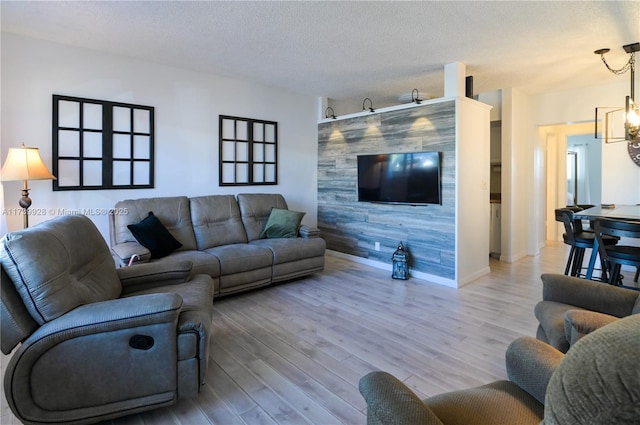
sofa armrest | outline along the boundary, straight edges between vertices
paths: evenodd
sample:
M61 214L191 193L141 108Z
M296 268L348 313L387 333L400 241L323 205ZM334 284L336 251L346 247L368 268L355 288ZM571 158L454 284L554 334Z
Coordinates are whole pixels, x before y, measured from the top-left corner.
M386 372L374 371L361 378L359 384L359 389L367 404L367 424L377 424L412 425L416 424L427 425L444 425L437 417L412 391L396 378Z
M5 395L12 410L24 423L45 423L52 417L64 417L66 422L86 421L87 418L105 416L131 407L121 401L149 397L160 403L173 401L177 390L177 324L183 300L178 294L154 294L94 303L81 306L43 325L25 340L10 360L5 371ZM97 411L87 406L102 406Z
M580 310L570 310L565 313L564 319L565 325L565 335L570 345L573 345L582 337L602 327L619 319L620 318L610 315L592 311Z
M638 291L612 286L604 283L557 274L543 274L541 278L543 283L543 300L553 301L619 317L624 317L631 314L640 294Z
M28 340L36 339L41 340L47 337L55 337L58 333L62 339L68 339L72 337L71 332L76 336L94 333L109 332L119 329L140 326L176 321L182 305L182 299L178 294L168 293L152 294L117 299L83 305L43 325L30 336Z
M318 228L306 225L301 225L299 229L299 236L303 238L312 238L319 237L320 233L320 231Z
M509 379L544 405L545 396L547 387L552 374L560 362L564 358L564 354L550 345L531 337L521 337L512 342L509 346L506 352L506 368Z
M131 258L134 257L133 263L145 263L150 260L151 254L149 250L137 242L131 241L115 245L111 247L112 253L117 262L118 266L128 266Z
M135 264L129 267L123 267L117 269L118 276L122 284L123 294L129 294L150 288L186 282L191 275L192 267L192 262L188 261L165 261L140 264Z

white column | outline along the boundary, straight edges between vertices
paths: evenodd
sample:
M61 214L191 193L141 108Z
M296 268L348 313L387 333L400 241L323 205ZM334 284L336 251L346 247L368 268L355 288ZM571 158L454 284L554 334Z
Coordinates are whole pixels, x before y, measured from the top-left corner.
M466 76L466 68L464 64L459 62L453 62L455 63L446 64L444 70L444 98L455 97L465 97L466 88L466 84L465 80Z
M324 112L329 105L328 104L328 98L326 97L318 97L317 99L318 115L318 121L325 119L325 112Z

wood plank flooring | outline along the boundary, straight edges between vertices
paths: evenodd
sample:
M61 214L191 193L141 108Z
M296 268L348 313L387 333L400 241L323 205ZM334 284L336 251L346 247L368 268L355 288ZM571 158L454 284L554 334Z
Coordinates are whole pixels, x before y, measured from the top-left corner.
M491 273L457 290L415 279L400 281L391 279L387 272L327 254L326 271L310 277L239 295L216 300L207 384L197 399L183 401L174 406L110 421L112 425L129 424L365 424L365 402L357 390L359 379L371 370L387 370L403 381L422 397L505 379L504 352L510 342L521 335L535 336L536 323L532 309L541 297L540 273L562 272L567 255L566 245L551 242L537 257L527 257L511 264L491 260ZM18 423L2 395L1 424ZM3 356L2 365L6 364L9 356Z

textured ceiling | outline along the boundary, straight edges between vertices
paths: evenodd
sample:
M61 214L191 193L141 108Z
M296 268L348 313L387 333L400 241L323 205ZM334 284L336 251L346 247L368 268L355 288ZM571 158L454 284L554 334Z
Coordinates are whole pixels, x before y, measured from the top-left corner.
M111 2L17 2L4 0L0 2L2 31L223 75L246 79L304 94L343 100L371 97L376 105L396 103L399 96L417 87L421 94L443 95L443 68L446 63L463 62L474 79L474 93L486 92L508 87L518 87L529 94L602 84L627 77L610 74L593 51L604 46L613 49L607 56L612 66L620 67L629 59L620 46L640 41L640 1L565 2L487 1L400 2L392 1L362 2L208 2L143 1Z

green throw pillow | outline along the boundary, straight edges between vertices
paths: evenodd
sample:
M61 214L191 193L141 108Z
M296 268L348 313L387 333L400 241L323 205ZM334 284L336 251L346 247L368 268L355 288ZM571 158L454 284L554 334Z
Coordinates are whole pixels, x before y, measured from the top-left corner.
M174 238L171 234L152 212L149 212L147 217L138 223L127 226L137 241L151 252L151 259L158 259L166 256L182 246L182 244Z
M300 224L305 213L283 209L272 208L265 227L260 236L262 238L293 238L297 237Z

